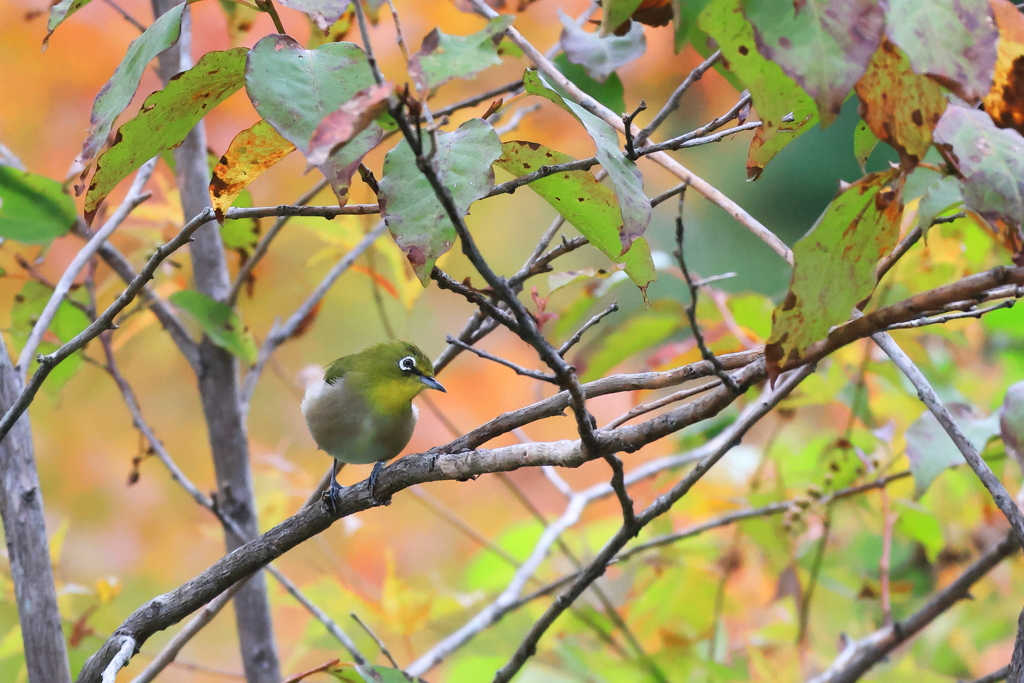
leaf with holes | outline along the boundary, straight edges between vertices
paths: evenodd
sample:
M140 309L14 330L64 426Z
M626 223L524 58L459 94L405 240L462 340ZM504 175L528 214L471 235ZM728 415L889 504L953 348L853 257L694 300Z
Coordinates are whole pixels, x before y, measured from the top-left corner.
M0 237L30 244L47 244L57 237L66 234L76 222L77 210L73 199L64 192L60 183L47 177L0 165Z
M563 99L537 71L527 71L524 77L524 88L527 93L546 98L574 116L584 127L596 145L596 157L608 174L617 195L622 221L619 231L620 253L628 251L633 241L643 234L651 219L652 211L650 201L643 192L643 178L635 163L626 158L620 147L616 131L609 125L570 100Z
M530 183L528 187L542 197L585 237L615 263L622 263L631 280L644 292L649 283L656 279L655 267L647 243L642 237L636 239L625 254L621 254L619 231L621 224L621 213L615 193L597 180L589 171L578 170L552 175ZM516 176L524 175L546 165L555 165L573 161L571 157L533 142L511 141L502 144L502 157L495 163L498 167Z
M997 58L991 91L984 97L984 109L1000 128L1013 128L1024 135L1024 16L1010 0L990 0L999 34L997 49Z
M774 0L744 0L745 13L753 27L758 50L764 57L778 64L784 72L797 81L816 103L823 127L830 125L838 115L851 89L864 72L882 37L884 18L883 8L873 0L808 0L798 3L779 3Z
M930 76L968 102L977 103L991 88L996 55L997 32L988 0L889 0L886 18L886 32L889 39L906 53L914 72Z
M889 144L899 153L904 169L908 171L918 164L932 144L932 133L947 105L941 87L931 79L913 72L906 55L897 47L886 39L874 55L863 77L857 82L856 91L861 103L861 116L877 138Z
M105 142L114 122L129 104L139 85L141 77L148 65L156 56L176 43L180 33L182 13L187 4L183 3L173 7L154 21L143 34L131 42L124 57L111 78L102 88L95 99L90 119L90 129L77 162L88 168Z
M296 149L295 145L285 139L265 120L260 120L251 127L237 134L214 168L210 186L211 201L220 221L224 220L224 214L232 205L236 197L252 182L263 173Z
M973 210L991 222L1007 221L1016 231L1024 218L1024 137L1014 129L998 129L986 113L964 107L949 105L934 132L935 142L945 148L955 161L963 178L962 192L965 206Z
M501 64L496 41L514 21L515 17L511 15L503 15L490 20L484 29L468 36L455 36L444 34L436 28L424 37L420 50L410 57L409 72L413 77L418 88L424 92L437 87L455 78L470 78L489 67Z
M817 110L814 102L803 89L776 64L766 59L757 51L752 27L742 14L740 0L717 0L706 7L698 19L699 26L715 40L722 52L724 65L749 90L762 125L756 131L749 150L747 162L747 177L752 180L758 178L767 164L780 150L819 121Z
M269 35L260 40L249 53L246 69L246 87L250 98L260 115L304 154L308 154L311 136L326 116L351 100L361 91L374 86L374 78L365 54L356 44L344 42L324 44L314 50L303 49L294 39L283 35ZM363 157L381 141L384 130L375 121L344 145L319 167L330 183L342 206L347 202L351 179Z
M774 312L772 333L764 353L772 369L797 361L809 345L825 337L833 326L848 320L854 307L871 295L876 283L875 270L879 259L894 247L898 238L903 209L901 196L903 177L895 169L882 173L870 174L841 192L826 209L807 235L797 242L793 249L795 263L788 294L783 302Z
M194 290L182 290L171 295L168 302L189 314L199 325L212 342L249 364L255 363L257 356L257 347L251 334L243 323L240 317L231 307Z
M121 180L148 160L161 152L178 146L199 121L214 107L243 86L247 48L235 48L227 51L206 53L194 67L172 78L163 89L148 96L138 114L119 128L114 144L99 157L86 197L84 206L86 218L89 222L99 205Z
M570 63L582 66L590 77L600 83L604 83L615 70L642 56L646 50L646 40L643 25L637 22L632 22L629 31L622 36L610 35L602 37L599 33L585 31L571 18L559 9L559 15L563 28L560 39L561 46Z
M910 469L915 482L915 499L922 496L937 476L950 467L966 463L964 457L931 412L926 411L908 427L906 432L907 456L910 462ZM971 406L960 403L947 403L946 407L969 441L980 454L988 440L999 433L999 417L997 413L987 418L978 417Z
M451 220L424 174L418 169L414 154L404 139L386 155L378 195L381 213L397 243L406 254L422 284L426 286L436 259L450 249L456 239L456 232ZM471 119L451 133L437 132L437 148L433 160L439 179L449 190L460 215L465 216L473 202L487 195L494 185L493 163L501 156L501 143L493 128L481 119ZM430 142L425 136L424 143L429 146Z

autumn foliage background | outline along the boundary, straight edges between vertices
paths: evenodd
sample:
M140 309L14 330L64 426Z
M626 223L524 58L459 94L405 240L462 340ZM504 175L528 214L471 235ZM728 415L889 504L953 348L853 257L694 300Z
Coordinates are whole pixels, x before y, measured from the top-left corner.
M808 497L799 513L750 520L642 556L611 572L604 585L648 653L681 679L791 681L832 660L840 632L857 638L879 626L880 499L875 490L823 510ZM86 360L65 377L52 379L30 410L62 607L70 640L73 671L135 607L197 574L224 554L221 525L177 487L146 451L109 375ZM407 664L509 581L513 569L496 551L523 560L543 528L499 477L486 476L472 482L431 484L395 497L392 505L358 514L283 557L278 565L341 624L356 611ZM906 470L907 429L923 412L913 389L866 339L837 352L649 533L665 533L732 510L861 482L872 465L887 473ZM436 357L473 308L433 286L422 290L388 236L330 291L308 331L280 348L255 393L249 425L261 529L292 514L315 486L329 461L316 450L299 413L303 371L386 338L373 287L396 334ZM139 32L106 4L97 1L64 24L41 53L48 7L39 0L1 0L0 16L0 139L33 172L63 180L81 147L94 98ZM745 181L746 134L680 154L683 163L721 189L791 244L806 232L839 187L861 177L851 142L858 111L854 97L833 126L808 132L785 149L754 184ZM887 487L898 520L892 541L892 601L897 616L916 607L1007 527L968 468L944 472L918 501L909 476ZM686 205L688 264L702 277L734 270L737 276L717 283L746 340L738 338L706 298L698 311L712 348L721 354L764 342L791 272L783 261L719 210L691 192ZM1024 574L1018 558L998 567L961 603L873 674L871 681L949 681L981 675L1009 661ZM894 334L948 401L967 403L983 418L996 412L1009 386L1024 379L1024 326L1019 308ZM143 411L182 469L206 492L215 488L202 414L188 367L151 315L141 311L125 319L113 340L123 372L140 395ZM584 374L671 367L699 359L680 311L685 287L669 266L649 288L650 309L627 281L600 298L621 306L582 347L574 361ZM292 218L240 300L240 314L258 340L293 308L379 217ZM423 451L453 437L440 414L462 431L552 392L497 365L464 353L441 377L449 393L431 396L407 452ZM1009 253L975 222L966 219L935 227L879 287L884 302L1009 261ZM496 270L511 273L524 261L555 212L524 188L515 194L475 204L468 224ZM573 615L565 615L521 681L643 680L644 672L602 644ZM619 70L629 111L643 99L657 107L702 58L690 47L674 56L672 29L647 27L647 54ZM67 235L45 249L6 242L0 249L0 322L10 346L18 333L14 301L33 276L56 281L82 241ZM275 584L269 582L283 671L291 675L338 656L337 643ZM154 194L117 233L114 242L136 262L179 229L183 218L169 168L161 162L150 186ZM429 680L481 681L498 667L541 609L539 603L516 612L447 661ZM226 611L194 641L161 680L207 682L241 677L232 616ZM736 89L713 69L687 95L660 137L683 133L726 111L739 98ZM452 35L480 30L483 21L447 2L397 2L406 39L413 50L435 25ZM534 140L576 157L590 156L593 146L565 113L547 104L502 139ZM250 186L252 206L288 204L318 181L295 153ZM12 586L0 569L0 681L25 675ZM588 3L539 1L520 13L515 25L542 51L559 41L559 9L576 17ZM260 119L242 91L207 116L209 148L219 156L237 132ZM591 507L565 540L582 557L594 552L618 523L619 507L610 498ZM209 0L192 5L195 55L232 46L223 7ZM449 103L522 76L524 60L513 58L471 80L443 85L434 102ZM566 502L538 470L523 470L508 477L550 521ZM698 445L723 424L718 419L624 457L628 467ZM385 74L400 82L406 70L386 17L371 30ZM189 287L189 257L179 252L161 271L155 287L163 297ZM654 251L671 252L675 202L657 208L647 235ZM578 283L555 291L540 277L536 297L562 318L582 294ZM1011 492L1020 487L1020 470L996 439L984 454ZM826 518L831 527L810 606L806 641L798 645L800 604L815 568ZM600 425L651 397L639 392L590 402ZM535 365L533 351L501 331L482 347L528 366ZM524 435L536 441L574 437L569 417L531 425ZM577 490L608 479L606 464L597 462L560 474ZM648 197L673 186L676 180L648 163L644 170ZM561 271L609 265L595 249L566 258ZM311 28L302 14L281 9L288 32L302 40ZM469 264L454 250L440 262L457 280L472 274ZM262 14L239 43L249 47L275 28ZM101 266L99 298L116 296L123 283ZM129 114L160 84L154 73L145 74ZM147 643L124 679L171 635L162 632ZM904 192L909 205L937 175L923 173ZM570 567L556 554L542 572L542 581L556 578ZM649 502L666 483L658 479L638 487L637 502ZM148 23L149 3L125 0L124 9ZM376 201L366 185L354 182L352 204ZM877 171L896 157L879 147L867 165ZM343 485L362 480L369 469L349 466L341 475ZM451 522L449 513L489 540L489 549ZM454 115L453 125L484 112L485 103ZM372 152L365 163L379 170L387 144ZM366 635L351 628L365 653L377 650ZM328 189L314 203L334 201Z

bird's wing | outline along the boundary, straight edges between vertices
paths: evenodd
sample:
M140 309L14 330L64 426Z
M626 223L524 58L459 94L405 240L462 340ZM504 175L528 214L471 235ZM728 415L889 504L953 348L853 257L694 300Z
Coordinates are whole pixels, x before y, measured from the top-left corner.
M349 355L338 359L326 368L324 377L324 381L329 384L334 385L339 379L343 378L345 374L351 370L353 365L353 356Z

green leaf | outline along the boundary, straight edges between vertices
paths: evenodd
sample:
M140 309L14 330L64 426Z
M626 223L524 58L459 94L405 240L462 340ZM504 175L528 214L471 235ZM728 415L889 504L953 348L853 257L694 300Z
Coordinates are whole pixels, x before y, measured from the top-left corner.
M603 36L598 33L586 31L560 9L559 15L563 28L560 38L561 47L570 62L582 66L590 77L600 83L604 83L615 70L642 56L646 50L646 40L643 25L638 22L631 22L630 30L623 36L609 35Z
M100 156L86 196L84 209L88 220L94 213L99 205L121 180L148 160L161 152L178 146L201 119L213 108L243 86L247 49L240 47L225 51L207 52L195 66L171 79L165 88L147 97L139 113L119 128L114 144Z
M335 22L339 20L348 8L350 0L280 0L282 5L306 14L323 33L327 33Z
M606 0L602 3L603 15L601 26L601 35L607 35L615 31L623 24L629 20L642 3L642 0Z
M564 53L560 53L553 61L554 64L562 74L581 90L614 112L624 112L626 106L624 100L624 89L620 77L614 71L602 84L591 78L583 67L570 62ZM554 83L555 90L564 98L569 95Z
M663 300L653 302L651 309L632 318L610 333L603 339L597 351L588 360L580 381L588 382L599 378L623 361L637 353L647 350L660 343L682 328L685 314L677 303Z
M609 125L570 100L563 99L538 72L530 70L524 76L524 88L527 93L543 97L551 101L574 116L584 127L596 145L596 157L608 174L618 198L622 219L622 227L619 232L621 247L620 253L626 253L633 241L642 235L650 221L652 213L650 201L643 192L643 178L635 163L626 158L620 147L616 131Z
M237 134L213 170L210 186L212 205L220 217L231 207L236 197L252 182L264 172L295 150L295 145L281 137L271 125L263 119L251 127Z
M229 249L239 250L248 254L254 249L259 239L259 221L253 217L246 219L224 220L220 227L222 239L225 247ZM247 190L240 192L233 206L248 208L253 206L251 193Z
M216 301L197 291L191 290L180 290L169 297L170 303L191 315L214 344L223 348L247 363L251 364L255 362L257 357L257 348L253 338L239 316L230 306Z
M379 682L369 676L364 676L359 673L353 664L345 664L338 668L333 668L326 671L341 683L409 683L405 675L401 670L380 666L370 666L366 668L376 672L379 677Z
M778 367L797 360L811 343L826 337L831 327L849 319L853 307L870 295L876 284L875 270L879 258L890 251L898 239L903 210L901 177L897 170L871 174L844 190L827 208L806 236L796 243L793 249L795 263L789 293L774 313L772 334L765 352L771 366Z
M413 151L403 139L385 158L378 196L382 215L397 243L406 255L424 286L429 282L429 275L437 258L449 250L456 239L455 228L428 181L417 167ZM437 133L437 149L434 158L435 168L442 183L448 188L461 215L465 216L473 202L487 195L494 184L493 162L501 156L501 142L489 123L477 118L465 122L453 133Z
M11 313L12 340L20 353L28 336L53 293L51 288L33 280L28 280L15 298ZM62 344L68 342L87 327L90 323L88 316L80 309L65 300L60 304L48 329Z
M674 53L679 54L685 46L691 34L691 29L695 27L698 16L710 0L671 0L672 6L674 29Z
M767 164L782 148L819 121L816 104L799 85L776 64L766 59L757 51L752 27L742 14L740 0L714 0L699 16L697 24L717 42L730 72L735 75L750 92L762 126L756 130L747 159L747 175L750 180L758 178ZM786 121L791 114L793 121Z
M637 238L625 254L621 254L621 212L615 193L595 179L589 171L580 170L552 175L530 183L528 187L543 198L596 247L615 263L622 263L631 280L643 291L656 277L655 267L645 239ZM572 157L532 142L512 141L502 144L502 157L495 163L498 167L519 177L544 165L553 165L573 161Z
M374 85L373 75L364 52L356 44L344 42L324 44L314 50L304 50L293 38L276 34L264 37L250 51L246 68L246 89L257 111L285 138L307 155L313 132L323 119L349 101L359 92ZM371 123L368 127L331 155L326 164L319 166L335 192L341 205L347 203L350 181L363 157L381 141L384 132L378 123Z
M999 412L999 419L1000 435L1004 443L1007 453L1013 457L1024 466L1024 382L1017 382L1008 388Z
M489 21L483 30L467 36L453 36L442 33L437 27L424 37L420 50L410 57L409 72L414 78L417 87L423 92L433 89L455 78L470 78L489 67L501 64L495 38L505 32L515 19L514 15L502 15Z
M51 7L47 25L47 34L43 39L44 50L52 34L59 25L66 19L90 2L92 0L59 0L61 1Z
M129 104L138 87L141 77L148 65L156 56L176 43L180 33L181 19L186 3L173 7L154 21L143 34L131 42L123 59L111 78L102 88L95 99L90 120L90 129L77 161L85 167L90 165L105 142L114 122Z
M905 54L889 41L883 41L855 88L861 103L860 111L864 121L877 137L897 150L905 168L910 169L917 165L931 147L933 131L947 105L946 99L940 86L931 79L914 73Z
M880 140L878 138L867 124L862 120L860 120L854 130L853 141L854 154L860 167L862 172L866 172L866 164L870 156Z
M940 523L935 516L920 506L909 501L896 501L897 509L899 516L895 526L896 530L921 544L924 548L929 562L934 562L945 544Z
M1005 220L1018 227L1024 219L1024 139L1017 130L997 128L985 112L952 105L947 108L934 132L934 141L951 152L963 176L962 192L965 205L990 221Z
M936 217L960 207L963 203L960 180L952 176L946 176L938 179L929 186L919 203L917 214L917 224L926 234Z
M936 477L949 467L964 464L964 457L931 412L925 411L906 431L907 454L910 464L910 469L915 482L915 500L922 496ZM960 403L947 403L946 407L969 441L980 454L989 439L999 433L999 417L997 413L987 418L978 417L971 406Z
M30 244L46 244L69 231L74 224L77 213L74 200L64 192L60 183L49 178L6 166L0 166L0 237Z
M758 50L763 56L777 64L788 75L797 81L816 103L823 128L829 125L839 116L842 105L853 86L861 76L881 41L884 23L883 8L874 0L806 0L800 3L781 4L773 0L744 0L745 13L753 27Z
M992 10L987 0L931 0L925 3L918 0L889 0L886 18L886 32L890 40L906 52L915 73L930 75L967 102L976 103L991 89L997 53L998 33L994 23Z

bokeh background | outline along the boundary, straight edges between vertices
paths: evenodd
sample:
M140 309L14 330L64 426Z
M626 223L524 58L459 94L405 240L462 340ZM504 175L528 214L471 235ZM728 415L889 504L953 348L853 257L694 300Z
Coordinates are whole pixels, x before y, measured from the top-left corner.
M820 519L789 533L770 520L706 535L612 573L607 586L644 645L685 679L712 660L735 672L735 680L797 680L810 664L829 662L840 630L861 636L877 624L878 499L873 494L836 508L805 647L795 647L796 599L786 588L791 575L805 582L821 530ZM143 446L110 376L87 360L65 384L42 391L30 412L64 614L74 638L73 671L137 605L192 578L224 554L221 526L175 485L155 459L143 459L137 484L126 483ZM357 514L285 556L278 565L353 635L366 653L377 649L347 616L356 611L406 664L474 613L511 576L512 568L444 517L452 514L518 560L525 557L542 528L504 482L493 476L470 482L436 484L397 496L392 505ZM767 420L656 528L661 533L749 503L758 504L819 484L833 454L828 445L852 423L863 433L892 424L887 441L874 443L896 470L904 468L902 431L921 412L894 373L860 344L839 354L779 416ZM92 101L139 32L103 0L96 0L65 23L41 51L48 7L44 0L0 0L0 140L33 172L65 181L87 131ZM310 439L299 411L302 371L386 338L385 327L374 300L372 265L365 257L332 288L308 333L280 347L256 392L248 422L261 525L264 530L295 512L329 464ZM746 135L676 156L791 244L807 231L839 187L862 176L851 147L858 106L851 100L834 126L804 134L777 157L756 183L745 181ZM139 311L126 319L113 339L122 370L140 396L143 412L185 473L205 492L216 488L193 374L152 317ZM994 669L1009 659L1022 571L1018 563L1002 566L974 592L975 600L943 618L876 680L949 680ZM901 338L947 394L993 411L1010 383L1024 376L1019 314L1011 311ZM736 272L717 286L735 295L737 317L755 339L766 336L771 307L785 293L790 271L783 261L719 209L690 192L686 205L688 262L702 276ZM241 315L258 340L292 311L377 217L292 220L257 269L253 291L241 299ZM897 609L911 609L928 589L949 579L1001 527L968 472L944 476L916 507L940 524L943 559L923 552L911 533L896 537L894 552ZM550 389L465 353L441 377L449 393L429 397L449 423L463 431L550 393ZM473 311L463 300L407 281L378 249L383 311L398 335L435 356ZM474 205L468 222L485 254L499 272L515 272L555 214L544 201L524 190ZM644 680L642 670L607 653L572 616L563 616L523 681ZM915 289L910 276L927 271L936 283L1005 259L977 227L957 223L942 229L910 260L891 291ZM673 54L671 28L647 28L648 53L620 71L629 110L643 99L655 110L701 58L692 48ZM270 580L283 672L293 674L344 654L318 623ZM206 682L241 679L233 615L226 610L191 643L161 680ZM114 242L137 263L181 226L182 218L170 170L161 162L151 184L153 195L119 231ZM438 681L480 681L504 661L539 610L540 604L505 619L428 677ZM28 277L18 255L54 282L81 242L67 236L43 250L8 243L0 247L0 321L11 345L23 331L9 329L12 303ZM729 109L739 93L713 70L694 86L656 139L686 132ZM478 31L484 23L448 2L396 1L410 48L437 25L452 35ZM562 111L546 105L503 139L533 140L577 157L591 155L592 144ZM295 153L250 186L254 205L288 204L320 180ZM579 363L585 368L624 322L646 316L639 291L621 283L592 304L592 311L614 299L623 308L580 348ZM521 14L515 26L544 51L559 40L558 9L577 16L588 3L540 0ZM210 149L219 157L236 133L260 118L240 91L206 117ZM24 677L10 577L4 575L0 609L0 681ZM233 45L221 4L208 0L193 4L194 56ZM583 556L595 551L616 526L616 504L611 499L594 505L566 539ZM520 77L526 62L513 58L472 80L445 84L432 100L441 106ZM538 471L522 471L509 478L549 520L561 513L566 500ZM670 345L689 336L679 329L640 347L615 370L638 370L678 357ZM408 78L387 16L371 31L385 75L400 83ZM438 413L421 404L421 421L407 452L422 451L453 436ZM699 444L713 424L627 456L627 467ZM161 270L155 287L163 296L190 286L189 256L180 252ZM675 202L659 207L647 234L654 250L671 252ZM523 345L500 331L482 346L530 367L537 361ZM602 425L649 396L624 395L591 402ZM651 301L681 302L683 284L666 272L648 289ZM573 421L564 417L526 428L535 441L570 437ZM609 477L600 461L561 475L577 490ZM871 419L855 419L857 370L878 371L866 387ZM642 164L648 197L676 184L657 165ZM559 268L607 267L596 250L580 250ZM286 29L301 41L311 32L304 15L281 8ZM154 636L121 678L127 681L172 634ZM112 300L122 284L104 266L99 269L100 301ZM451 253L440 264L459 279L473 274L461 254ZM124 0L118 4L145 24L152 18L148 2ZM274 27L261 15L240 44L250 46ZM640 486L634 497L648 503L669 481L665 477ZM553 294L548 309L561 312L579 293L568 287ZM159 83L150 70L124 120ZM347 467L339 479L346 484L365 478L369 468ZM354 183L353 203L375 201L365 185ZM1011 487L1019 478L1016 468L995 464ZM455 114L453 124L482 113L487 104ZM541 573L552 579L568 566L557 559ZM378 174L387 145L366 158ZM910 500L909 482L891 486L897 498ZM868 168L883 168L887 154L879 149ZM706 652L713 633L719 650ZM314 203L332 203L326 191Z

